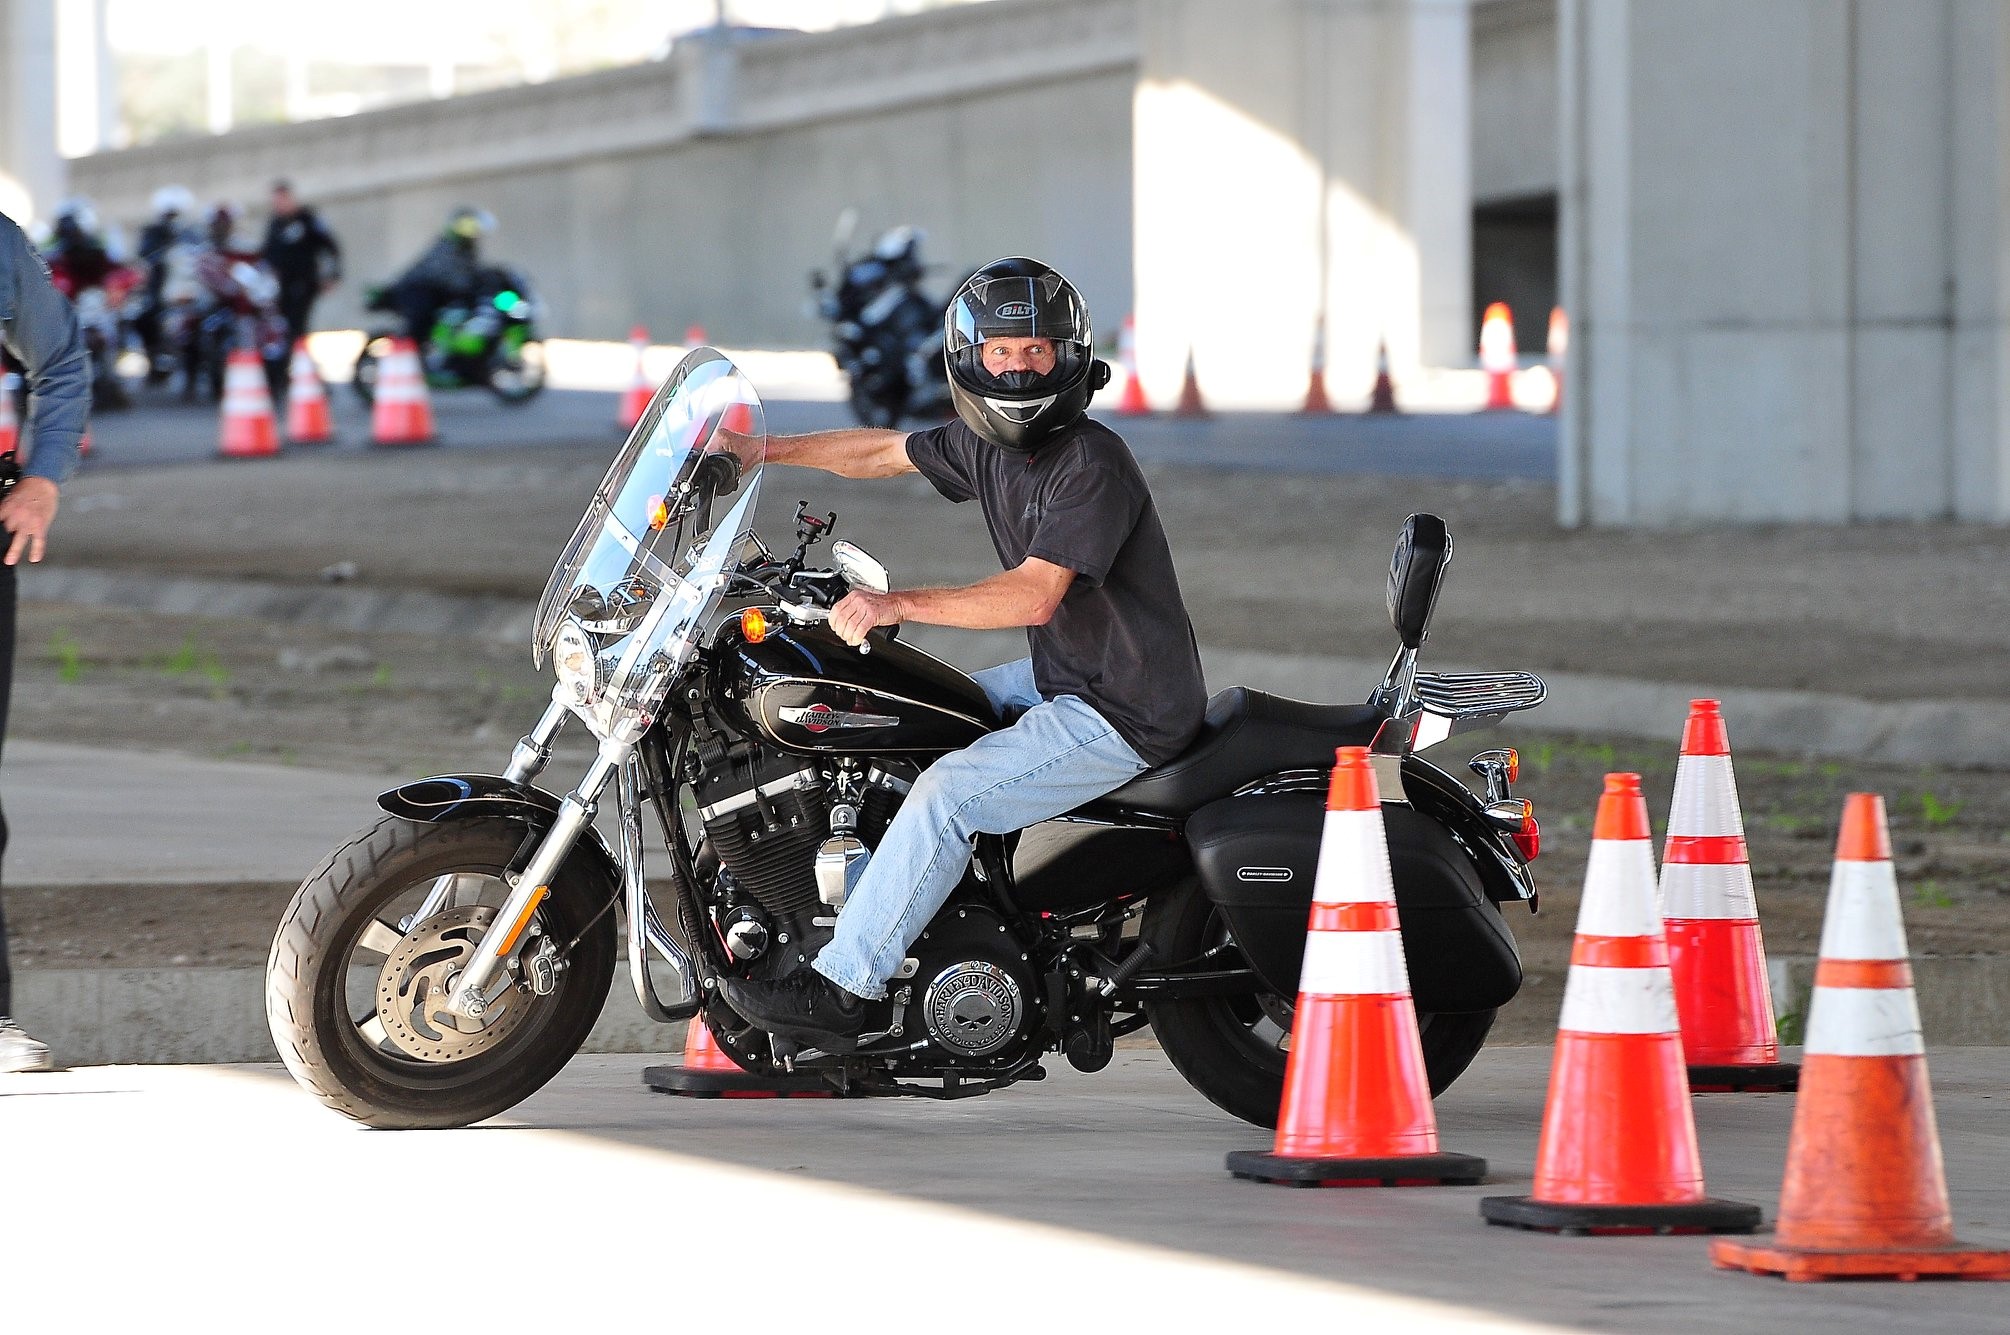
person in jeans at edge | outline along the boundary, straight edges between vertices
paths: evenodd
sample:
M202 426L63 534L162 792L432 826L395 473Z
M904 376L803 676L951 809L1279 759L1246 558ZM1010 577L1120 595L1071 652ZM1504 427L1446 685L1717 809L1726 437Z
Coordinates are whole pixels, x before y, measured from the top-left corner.
M1119 435L1083 415L1091 395L1109 381L1108 367L1093 357L1090 314L1075 287L1043 262L1008 257L977 270L954 295L945 315L948 374L958 419L926 432L852 429L768 438L768 462L814 467L856 479L920 472L951 502L978 500L1004 572L965 587L851 592L832 609L831 625L846 642L858 645L873 628L913 622L971 629L1027 628L1031 657L974 674L1006 726L939 760L922 773L851 891L830 941L809 964L773 982L726 981L726 997L739 1012L777 1035L833 1052L852 1051L863 1028L866 999L883 999L908 950L966 872L975 834L1013 832L1095 800L1182 751L1198 732L1206 705L1201 664L1161 522L1140 467Z
M42 561L46 536L57 511L59 487L75 468L90 401L91 369L83 338L70 304L52 286L49 273L15 221L0 214L0 343L25 366L29 408L24 439L32 443L32 454L19 481L0 503L0 540L5 542L4 559L0 559L0 740L4 740L14 654L18 562L24 555L32 562ZM49 1050L23 1032L12 1020L11 972L8 966L4 912L0 912L0 1073L51 1069ZM4 855L7 833L4 815L0 815L0 855Z

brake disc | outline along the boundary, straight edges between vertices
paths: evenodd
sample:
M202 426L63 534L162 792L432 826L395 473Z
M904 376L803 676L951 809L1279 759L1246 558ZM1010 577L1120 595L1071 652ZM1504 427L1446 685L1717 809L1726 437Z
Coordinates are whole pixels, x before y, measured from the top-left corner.
M496 914L494 906L479 905L445 910L416 925L400 940L381 968L376 990L377 1014L387 1038L405 1056L428 1062L454 1062L479 1055L497 1046L520 1026L535 999L513 984L502 991L479 1021L456 1015L446 1007L450 992Z

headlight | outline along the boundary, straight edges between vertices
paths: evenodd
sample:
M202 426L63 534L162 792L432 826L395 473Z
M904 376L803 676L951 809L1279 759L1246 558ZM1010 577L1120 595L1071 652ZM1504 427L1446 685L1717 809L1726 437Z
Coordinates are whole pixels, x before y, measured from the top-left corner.
M588 636L576 623L569 621L561 626L552 642L552 661L558 681L569 692L572 704L582 707L592 705L597 697L597 666L592 644Z

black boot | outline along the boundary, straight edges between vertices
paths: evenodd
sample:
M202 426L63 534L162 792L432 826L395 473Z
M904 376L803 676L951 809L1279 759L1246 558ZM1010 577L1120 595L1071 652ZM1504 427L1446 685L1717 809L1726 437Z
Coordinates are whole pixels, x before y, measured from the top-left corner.
M804 965L774 983L725 979L727 1001L742 1015L773 1034L837 1054L854 1050L864 1026L866 1002Z

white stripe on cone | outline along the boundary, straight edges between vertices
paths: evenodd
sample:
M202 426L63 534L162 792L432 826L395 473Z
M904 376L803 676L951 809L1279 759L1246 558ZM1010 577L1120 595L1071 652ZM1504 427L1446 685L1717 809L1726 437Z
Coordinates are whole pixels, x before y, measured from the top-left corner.
M1661 885L1664 915L1668 919L1721 919L1748 920L1757 918L1755 893L1749 865L1743 862L1734 864L1698 864L1668 863L1663 867Z
M1308 934L1301 971L1300 995L1336 996L1343 995L1411 995L1399 931L1315 931Z
M1367 811L1327 811L1315 877L1315 903L1394 903L1394 892L1381 810Z
M1805 1043L1805 1054L1878 1057L1924 1055L1922 1027L1912 988L1862 988L1817 986L1813 991Z
M1744 834L1731 759L1728 755L1683 755L1679 758L1668 830L1669 836L1720 837Z
M1907 944L1900 912L1894 868L1890 862L1837 861L1834 865L1820 946L1821 958L1845 960L1897 960L1907 958Z
M1624 968L1574 964L1569 969L1558 1030L1591 1034L1659 1035L1677 1033L1679 1026L1670 973L1666 967Z
M1626 937L1657 935L1664 930L1657 900L1652 849L1648 840L1593 840L1584 885L1601 887L1602 893L1584 895L1576 928L1578 935Z

